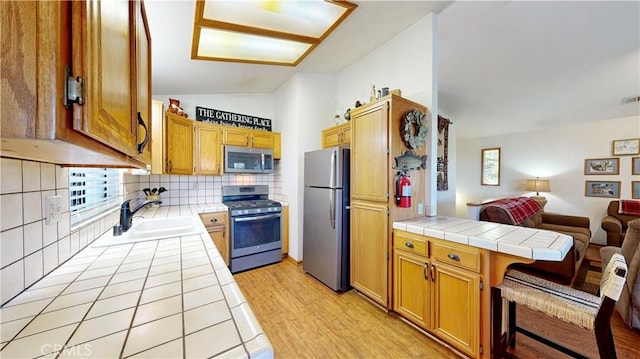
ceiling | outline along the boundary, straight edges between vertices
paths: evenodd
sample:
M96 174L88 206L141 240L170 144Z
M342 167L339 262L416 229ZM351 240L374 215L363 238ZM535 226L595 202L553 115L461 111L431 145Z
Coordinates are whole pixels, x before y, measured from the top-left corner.
M194 11L194 1L145 1L153 44L153 94L231 94L272 93L297 72L337 73L431 12L438 13L439 111L453 121L459 138L472 138L549 128L553 126L640 115L640 102L622 104L623 97L640 96L640 1L582 1L578 2L514 1L451 2L447 1L352 1L359 6L335 31L296 67L203 61L190 59Z

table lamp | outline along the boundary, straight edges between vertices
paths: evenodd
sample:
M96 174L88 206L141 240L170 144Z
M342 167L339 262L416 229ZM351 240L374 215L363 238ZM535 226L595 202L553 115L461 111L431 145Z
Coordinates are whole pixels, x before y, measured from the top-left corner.
M539 192L550 192L550 185L549 180L542 180L538 177L535 179L531 179L527 180L526 191L535 191L537 196L532 196L530 197L539 203L543 210L547 202L546 198L542 196L539 196Z

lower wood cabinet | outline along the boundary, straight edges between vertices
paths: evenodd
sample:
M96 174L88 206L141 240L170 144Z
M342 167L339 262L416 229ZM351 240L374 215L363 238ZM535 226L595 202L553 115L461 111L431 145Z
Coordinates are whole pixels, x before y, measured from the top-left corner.
M473 358L478 358L481 354L481 320L480 313L481 305L482 271L480 258L482 250L404 231L394 230L394 255L393 310L403 317L438 337L463 353Z
M211 238L222 257L227 267L229 264L230 251L227 212L215 212L213 213L201 213L200 217Z
M387 204L354 200L350 207L351 234L350 239L350 265L351 285L371 299L386 308L389 302L388 283L389 278L388 267L389 256L388 239L388 209Z

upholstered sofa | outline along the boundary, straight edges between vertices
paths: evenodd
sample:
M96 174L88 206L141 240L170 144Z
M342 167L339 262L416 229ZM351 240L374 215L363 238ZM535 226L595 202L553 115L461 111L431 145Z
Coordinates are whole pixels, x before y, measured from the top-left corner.
M609 203L606 216L602 219L601 228L607 233L607 246L614 246L619 247L622 245L628 226L628 222L640 218L639 216L627 214L623 211L620 211L620 201L616 200Z
M614 253L621 253L625 258L628 268L626 280L620 297L616 304L616 309L621 315L623 320L631 327L640 329L640 219L629 221L626 235L621 247L607 246L601 248L600 253L602 260L602 267L605 268Z
M484 205L480 211L479 220L549 230L572 236L574 240L574 245L562 261L538 261L525 265L517 265L518 269L545 277L564 284L572 283L583 260L591 238L590 221L588 217L575 216L543 212L539 204L532 199L525 197L515 197L492 202ZM523 216L515 219L509 208L514 203L528 207Z

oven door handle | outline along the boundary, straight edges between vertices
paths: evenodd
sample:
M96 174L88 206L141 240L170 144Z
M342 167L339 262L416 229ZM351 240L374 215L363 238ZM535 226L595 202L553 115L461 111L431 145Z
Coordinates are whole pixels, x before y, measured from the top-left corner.
M238 222L252 221L259 220L263 220L282 217L281 216L280 214L272 214L270 215L262 215L247 217L237 217L233 218L233 221Z

